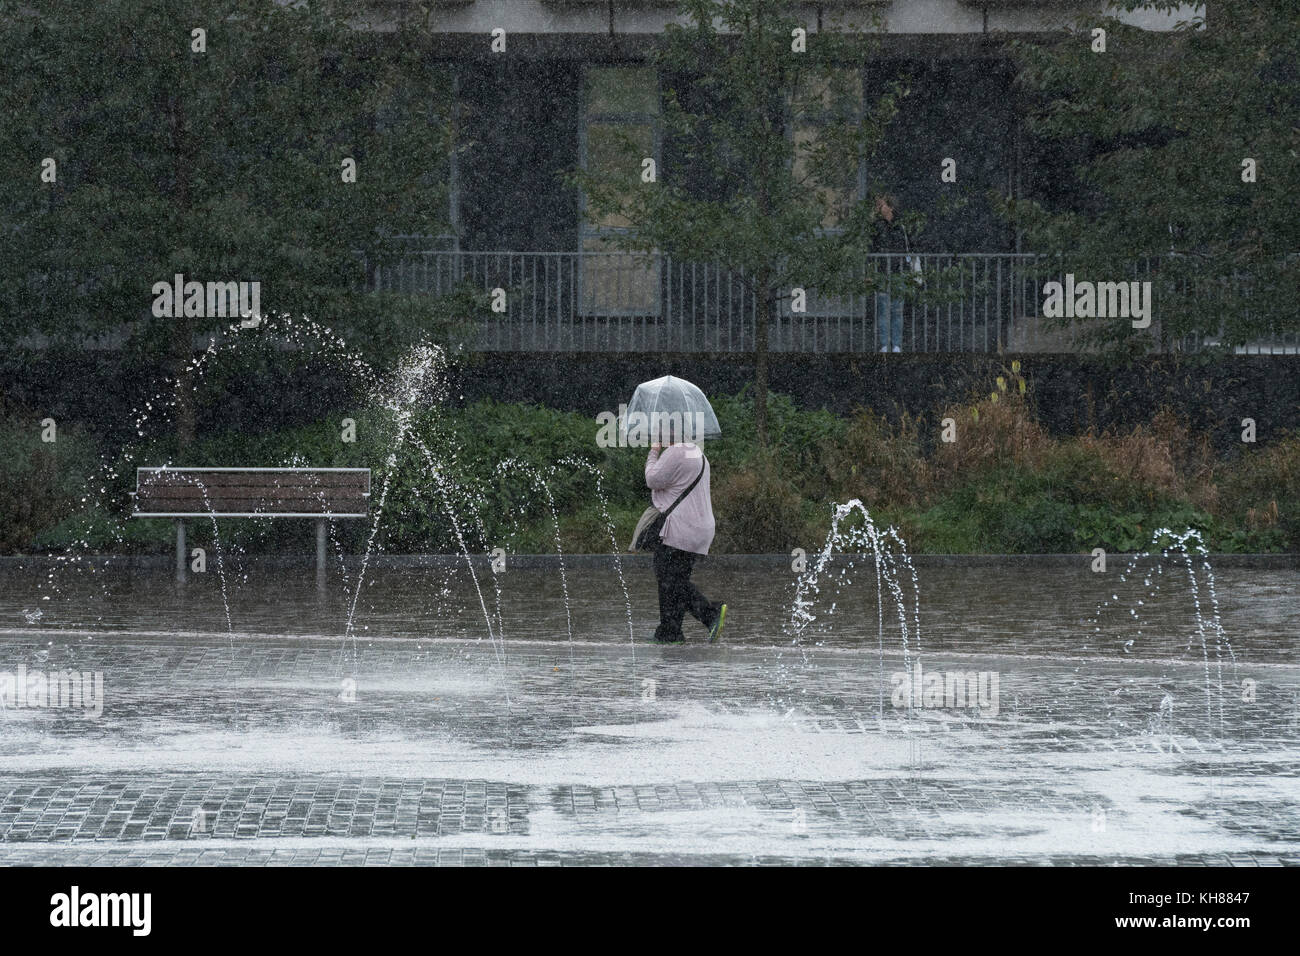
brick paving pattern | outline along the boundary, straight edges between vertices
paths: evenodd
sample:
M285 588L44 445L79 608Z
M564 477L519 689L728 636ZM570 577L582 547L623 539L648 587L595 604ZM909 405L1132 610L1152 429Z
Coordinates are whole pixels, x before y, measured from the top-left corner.
M1245 602L1233 609L1236 663L1205 662L1181 631L1125 649L1094 639L1063 643L1063 634L1088 632L1050 620L1050 602L1036 595L1036 625L1000 633L991 612L965 618L960 594L925 605L933 619L921 657L927 672L996 672L1000 680L996 714L963 705L900 711L889 698L904 657L893 642L882 659L864 614L845 620L837 639L793 649L775 626L746 632L739 613L734 642L666 648L628 642L604 593L574 593L575 640L566 639L563 608L553 591L537 597L534 633L514 594L507 643L475 639L472 613L433 640L410 637L421 630L414 598L392 604L352 641L325 635L302 593L281 594L231 633L181 626L179 603L114 613L80 629L0 627L0 670L102 672L105 700L99 719L55 708L0 709L0 865L517 865L734 864L757 865L1296 865L1300 857L1300 669L1289 637L1294 591L1278 579L1265 588L1272 612ZM302 627L298 634L266 630L280 617ZM645 631L646 594L636 592L638 631ZM328 604L319 614L337 627L338 607Z

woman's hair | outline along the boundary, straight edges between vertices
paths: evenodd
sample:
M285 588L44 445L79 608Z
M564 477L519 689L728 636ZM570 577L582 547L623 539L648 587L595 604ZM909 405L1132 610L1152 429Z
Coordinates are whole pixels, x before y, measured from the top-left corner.
M891 192L886 192L877 197L879 201L888 205L895 214L901 213L901 209L896 196Z

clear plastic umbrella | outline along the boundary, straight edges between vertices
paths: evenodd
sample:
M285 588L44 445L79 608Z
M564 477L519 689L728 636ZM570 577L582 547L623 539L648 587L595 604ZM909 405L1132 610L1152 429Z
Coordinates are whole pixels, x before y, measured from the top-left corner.
M721 433L716 414L701 389L689 381L669 375L638 385L626 409L622 425L630 444L638 437L646 437L649 441L664 440L670 432L674 441L693 441L720 437Z

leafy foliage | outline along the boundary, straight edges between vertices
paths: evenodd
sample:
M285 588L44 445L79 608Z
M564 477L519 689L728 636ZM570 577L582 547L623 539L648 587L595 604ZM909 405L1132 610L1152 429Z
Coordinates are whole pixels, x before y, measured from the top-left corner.
M95 458L94 443L76 427L59 428L54 442L41 441L41 417L27 410L10 408L0 424L0 445L6 452L0 459L0 553L10 554L24 551L39 533L78 508L80 498L86 493L85 476L93 470Z
M1146 332L1121 321L1078 325L1081 342L1122 350L1146 348L1157 329L1167 344L1188 336L1207 336L1227 349L1261 337L1297 329L1294 294L1300 274L1300 221L1292 214L1294 185L1300 174L1300 7L1291 0L1222 0L1171 31L1145 30L1099 14L1084 15L1065 39L1013 41L1012 45L1034 113L1030 126L1058 156L1078 156L1074 169L1056 166L1061 177L1075 177L1076 189L1058 191L1055 200L1007 200L1003 207L1033 250L1054 255L1051 269L1104 279L1128 279L1149 260L1158 324ZM1162 0L1118 0L1112 8L1173 16L1179 5ZM1093 29L1106 30L1106 53L1092 52ZM1249 158L1257 165L1257 182L1243 182L1243 162Z
M419 326L423 335L449 334L473 302L436 305L411 296L367 293L366 271L401 254L388 237L404 234L436 235L447 230L447 171L452 141L449 77L427 66L425 33L410 21L381 36L354 28L355 5L333 0L294 5L247 0L122 0L97 6L93 16L72 0L46 0L40 4L0 3L0 107L9 121L0 126L0 237L0 341L11 344L33 333L81 346L87 337L124 336L126 349L187 359L194 337L229 324L230 319L154 317L152 286L179 274L196 281L260 281L262 311L325 318L374 359L385 358ZM192 50L191 27L206 29L206 53ZM41 181L42 160L57 161L57 181ZM342 160L357 161L356 182L343 182Z
M891 84L875 103L865 104L856 66L870 61L875 38L855 23L830 24L807 37L806 51L792 50L792 31L802 25L784 0L680 0L681 23L668 23L653 63L667 81L662 122L675 164L653 182L637 183L644 146L624 137L618 168L576 171L570 180L585 193L590 218L615 218L631 225L613 240L625 250L662 253L687 261L719 263L732 272L757 298L755 439L767 443L766 401L767 327L774 308L796 285L830 294L864 291L858 270L871 244L876 214L872 203L856 199L857 164L874 153L906 90L901 83Z
M892 425L866 410L845 418L820 410L801 410L785 395L768 396L774 443L766 452L754 444L751 393L714 400L725 438L708 443L719 552L781 552L818 547L828 528L831 502L861 497L881 524L897 523L915 553L1135 551L1148 546L1156 528L1198 528L1214 551L1300 551L1300 436L1287 436L1227 463L1170 454L1169 436L1183 433L1166 412L1125 434L1052 438L1030 418L1032 390L995 389L965 409L967 455L940 443L925 451L914 420ZM393 419L380 410L348 411L357 421L357 443L338 441L338 413L296 427L256 434L234 428L199 440L187 460L244 464L372 467L375 491L387 495L378 547L393 553L454 553L464 546L478 554L499 546L514 554L554 551L557 523L564 552L608 553L612 522L615 546L622 549L646 501L643 449L597 447L598 424L585 416L541 407L483 401L460 408L428 406L413 417L408 435L390 460L395 438ZM101 497L88 484L94 449L71 428L61 438L54 472L48 447L37 447L31 414L15 410L0 431L17 451L0 472L8 508L0 524L0 538L8 549L62 548L85 535L94 549L166 550L171 524L122 520L135 471L120 460ZM302 552L311 548L306 521L225 521L221 540L232 548ZM167 436L134 449L132 462L174 460L175 438ZM354 553L364 548L368 522L343 522L336 530L341 546ZM197 520L190 535L198 545L211 539L211 527ZM987 430L975 432L974 411ZM78 511L83 495L93 507Z

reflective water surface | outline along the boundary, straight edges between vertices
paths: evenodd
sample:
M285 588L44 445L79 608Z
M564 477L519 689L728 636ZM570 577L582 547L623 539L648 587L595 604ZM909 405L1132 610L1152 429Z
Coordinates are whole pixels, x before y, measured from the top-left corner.
M1057 567L920 569L920 672L905 672L893 607L879 608L870 562L822 586L813 624L796 645L786 629L795 573L701 565L700 587L731 604L723 643L707 646L703 627L688 622L686 646L651 645L656 595L648 567L628 566L633 643L622 588L614 570L568 567L569 612L555 567L478 571L492 630L465 568L373 569L357 605L353 640L343 638L349 594L336 570L318 591L313 570L228 565L229 627L217 575L194 575L182 589L163 571L58 572L52 588L41 571L0 571L0 673L96 672L103 680L102 714L10 701L0 714L0 861L11 862L954 862L1295 862L1300 855L1300 681L1294 572L1226 570L1214 574L1222 634L1205 628L1212 604L1200 580L1201 625L1184 581L1167 568L1148 578Z

